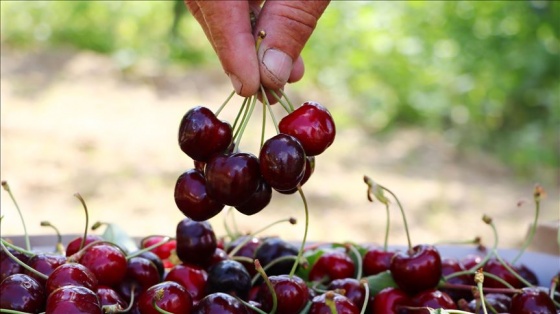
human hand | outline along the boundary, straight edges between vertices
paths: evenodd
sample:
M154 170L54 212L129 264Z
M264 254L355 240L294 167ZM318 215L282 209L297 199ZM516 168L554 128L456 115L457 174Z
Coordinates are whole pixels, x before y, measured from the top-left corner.
M266 1L262 6L263 0L223 1L205 1L185 0L187 7L200 24L218 56L224 70L229 77L237 94L246 97L256 94L262 84L266 89L279 90L286 84L298 81L304 76L304 65L300 53L314 30L318 20L328 5L330 1ZM257 52L256 47L258 34L261 30L266 32L266 36L260 43ZM252 29L250 14L256 16L256 23Z

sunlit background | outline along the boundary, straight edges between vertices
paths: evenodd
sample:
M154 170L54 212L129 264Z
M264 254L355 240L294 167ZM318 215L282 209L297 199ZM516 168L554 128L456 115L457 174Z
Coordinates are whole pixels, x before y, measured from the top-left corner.
M492 232L479 220L485 212L495 218L505 246L517 245L524 237L534 212L531 193L538 182L549 192L541 211L541 220L557 222L559 216L560 166L560 3L549 1L460 1L360 2L332 1L303 53L307 73L302 81L286 88L293 101L317 100L327 106L337 121L338 135L333 147L317 159L317 169L305 187L311 211L311 240L382 242L386 212L380 203L368 203L362 177L365 173L398 194L410 217L413 238L417 241L458 241L481 235L489 244ZM180 1L1 1L2 74L1 81L1 178L9 182L27 221L27 229L33 234L53 234L38 223L48 219L65 233L81 233L85 222L79 202L71 195L79 191L88 204L91 220L117 223L132 235L173 234L177 223L183 217L173 202L173 188L176 178L193 164L177 147L176 133L181 116L192 106L202 104L216 110L232 89L203 33ZM286 196L275 194L271 206L255 216L233 218L244 233L279 219L295 216L301 222L296 226L277 226L265 232L301 240L304 208L297 195ZM24 233L12 201L2 191L2 235ZM391 206L391 242L404 243L402 224L396 206ZM217 232L224 236L224 213L211 220ZM235 117L236 105L228 106L224 118ZM254 154L250 133L245 141ZM261 126L254 122L255 135Z

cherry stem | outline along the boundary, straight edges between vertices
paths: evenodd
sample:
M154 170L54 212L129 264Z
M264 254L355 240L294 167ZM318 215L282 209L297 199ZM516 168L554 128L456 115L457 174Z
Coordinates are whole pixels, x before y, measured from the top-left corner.
M286 100L292 112L293 111L295 110L295 108L292 104L289 98L281 88L280 90L279 90L281 94Z
M128 305L127 308L123 309L122 308L118 303L112 305L108 305L102 306L102 312L105 313L129 313L129 312L134 304L134 299L136 287L136 284L132 284L131 287L130 300Z
M7 191L11 199L15 206L18 213L23 226L24 232L24 236L25 240L26 248L29 252L31 250L31 246L30 241L25 222L22 212L13 194L7 181L2 181L1 184L5 191Z
M236 297L238 301L239 301L247 307L251 309L253 311L260 314L268 314L262 310L258 308L252 304L238 297Z
M86 240L89 224L89 216L87 206L84 200L80 194L79 193L75 193L74 195L81 203L83 207L85 214L86 223L85 224L85 228L83 236L79 249L81 249L84 247Z
M240 119L245 111L245 109L249 100L250 96L246 98L245 97L238 112L234 121L232 128L234 130L236 130L236 132L233 137L234 139L237 134L238 124Z
M482 270L482 268L481 268L475 273L474 277L474 281L475 281L482 305L482 307L484 314L488 314L486 307L486 304L484 296L483 286L484 278L484 274Z
M333 291L329 291L325 293L325 303L329 308L331 312L331 314L338 314L337 307L336 309L336 304L334 300L334 293Z
M246 97L246 102L242 107L240 110L240 114L242 110L243 111L239 125L233 137L233 139L236 145L236 147L239 147L239 143L242 136L243 131L250 116L249 111L253 111L251 109L252 97L248 97L247 99Z
M537 196L537 193L535 193L534 201L535 203L535 211L534 220L530 230L527 238L523 245L519 251L516 257L512 260L512 264L515 264L520 257L521 257L528 247L532 242L535 235L539 217L540 209L540 196ZM535 189L535 191L538 191L539 187L538 185Z
M262 276L271 294L272 298L272 306L271 310L268 314L272 314L276 313L278 303L277 298L276 292L273 285L272 284L266 273L262 267L258 259L255 259L254 262L255 268L258 273Z
M239 144L247 125L249 121L256 104L257 98L253 97L247 111L243 118L242 123L240 126L238 138L237 136L236 140L236 147L239 147Z
M275 259L270 262L265 266L263 268L265 271L269 269L275 265L284 261L297 261L297 257L295 256L287 255L289 256L282 256ZM259 273L258 273L254 275L251 281L253 286L255 285L260 275ZM253 262L253 260L250 261Z
M231 216L232 221L235 228L237 229L233 213L233 207L229 207L227 212L225 216L223 221L224 225L224 228L228 237L232 240L238 237L239 236L239 232L236 230L235 234L232 230L231 230L229 225L227 222L227 217L230 216Z
M215 113L216 118L223 109L226 105L231 99L235 93L235 90L233 90L227 98L218 109Z
M51 227L55 232L57 236L56 252L62 254L60 255L64 255L65 251L64 247L62 243L62 238L61 234L56 226L52 225L49 221L42 221L40 224L41 226L46 227Z
M520 289L500 288L483 287L483 288L486 293L492 293L511 294L520 293L521 291ZM457 284L444 283L437 286L439 287L437 288L442 289L463 290L467 290L472 291L473 285Z
M515 289L512 285L498 276L492 274L487 272L483 272L483 274L487 277L491 278L501 283L509 289ZM463 275L468 275L476 273L476 271L472 270L467 270L463 271L459 271L451 274L444 277L444 281L448 281L449 279Z
M299 193L301 198L304 205L305 221L303 238L298 253L297 258L295 261L289 274L289 278L291 279L295 273L296 269L299 264L299 260L301 260L304 250L307 238L309 226L309 213L307 201L304 193L302 188L300 184L298 184L297 187Z
M412 248L412 244L411 240L407 221L406 217L405 212L397 196L389 189L385 187L380 185L381 188L386 191L393 196L396 201L401 213L403 220L404 227L407 239L408 247L410 251Z
M383 251L386 252L387 252L388 248L388 243L390 227L390 214L389 205L387 202L386 207L386 223L384 239Z
M481 238L477 236L473 239L461 241L443 241L437 242L433 245L469 245L471 244L476 245L480 245L481 243Z
M127 261L134 257L138 256L145 252L150 251L167 243L172 240L172 238L166 236L160 241L152 245L137 251L126 256L126 259Z
M364 302L362 305L361 311L360 314L365 314L366 312L367 307L369 298L369 294L370 294L368 281L365 279L360 280L360 282L364 287Z
M491 250L489 250L485 257L477 264L468 270L472 272L484 266L486 263L496 251L498 246L499 238L497 231L495 227L492 228L493 232L493 236L494 242ZM487 224L491 225L492 227L492 220L489 216L485 215L484 214L482 220Z
M287 103L289 104L284 103L284 101L278 96L274 90L269 90L269 91L278 102L286 111L288 113L290 113L294 111L293 105L292 107L291 104Z
M108 244L113 246L120 250L125 257L126 253L120 246L113 242L105 240L98 240L89 243L75 253L68 257L67 258L68 262L77 262L86 251L93 246L99 244Z
M172 314L174 313L164 310L158 306L156 302L156 298L154 297L152 300L152 305L157 312L163 314Z
M28 256L32 256L36 255L34 252L26 250L7 241L3 239L1 239L1 242L5 244L4 245L13 249Z
M272 107L269 102L266 96L266 94L263 86L261 84L260 88L263 96L263 100L268 110L272 120L273 120L273 124L275 127L277 133L280 133L278 125L278 123L272 109Z
M360 253L354 245L350 243L346 243L348 244L345 244L345 247L353 253L356 258L356 272L355 276L358 281L361 277L362 279L362 258Z
M5 252L11 259L24 268L29 271L33 273L39 277L47 281L48 277L48 276L36 270L29 266L11 253L4 244L5 240L1 240L3 241L0 241L0 245Z
M29 312L24 312L15 310L5 309L0 309L0 313L18 314L29 314ZM43 314L46 312L43 312L39 314Z
M265 134L266 120L266 106L263 101L262 114L262 126L261 135L260 146L258 147L262 148L264 144L265 138Z
M264 30L260 30L257 37L256 42L256 46L255 44L256 49L257 53L259 49L263 39L266 37L266 32Z
M268 229L277 224L279 224L285 222L289 222L294 225L297 221L293 218L289 218L285 219L279 220L269 224L246 236L246 237L242 242L232 249L228 255L231 257L233 256L246 244L256 235Z

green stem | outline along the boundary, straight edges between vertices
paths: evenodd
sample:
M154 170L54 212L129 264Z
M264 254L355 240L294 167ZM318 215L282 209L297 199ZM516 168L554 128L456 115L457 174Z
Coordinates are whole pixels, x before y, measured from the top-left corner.
M263 85L262 87L262 84L260 88L263 95L263 100L269 112L277 133L280 133L278 125L278 123L272 109L272 107L268 101Z
M233 96L235 94L235 90L233 90L227 98L218 109L215 113L216 118L217 117L223 109Z
M247 114L244 118L242 122L243 122L241 126L240 125L239 135L237 139L236 137L236 147L239 147L239 144L247 125L249 121L253 111L256 105L257 98L255 97L253 97Z
M403 220L404 227L406 234L409 251L410 250L412 249L412 244L410 236L409 231L408 225L406 217L405 212L397 196L389 189L383 186L379 186L386 191L394 197L399 207Z
M369 298L369 293L370 293L369 289L369 285L367 281L365 279L361 281L361 283L364 287L364 302L362 305L362 306L360 314L365 314L366 312L367 307Z
M288 104L288 105L282 101L280 97L278 96L274 90L269 90L269 91L278 102L286 111L288 113L290 113L294 111L294 110L293 106L292 106Z
M497 229L493 226L493 222L492 221L488 216L484 215L483 217L483 221L491 226L493 233L493 237L494 241L492 249L488 251L488 252L484 258L476 265L470 268L469 271L475 271L480 268L484 266L486 263L496 251L498 246L499 241L499 237L497 231Z
M536 198L535 203L535 211L534 220L530 230L527 238L522 247L519 251L516 257L512 260L511 264L515 264L520 257L521 257L528 247L532 242L535 234L538 222L539 215L540 209L540 200Z
M12 193L9 185L6 181L2 181L1 184L5 191L7 191L11 199L15 206L20 218L22 225L23 225L26 248L29 252L31 250L31 246L30 241L25 222L22 212L15 198Z
M238 138L245 121L246 121L252 97L247 97L244 101L239 111L235 121L233 130L235 130L233 137L233 141L237 143L237 138ZM238 118L240 118L239 122Z
M295 261L289 274L290 279L292 278L302 257L306 242L307 238L308 231L309 225L309 213L307 201L304 193L300 185L298 184L297 188L304 205L305 221L304 229L304 233L302 241L300 245L300 249L299 249L296 261Z
M9 257L18 264L27 270L33 273L39 277L47 281L48 277L48 276L36 270L29 266L25 263L20 260L10 252L4 244L4 240L2 240L1 242L0 240L0 245L1 247L8 256Z
M385 253L388 249L388 243L390 227L390 216L389 203L386 204L386 224L384 240L383 250Z
M270 280L266 274L260 263L258 259L257 258L254 262L255 268L258 273L262 276L271 294L272 298L272 306L271 310L268 314L272 314L276 313L278 302L276 292Z
M263 268L265 271L269 269L275 265L284 261L288 261L292 260L293 261L297 261L297 257L295 256L290 255L286 256L282 256L275 259L270 262L265 266ZM251 281L253 287L255 285L260 275L259 273L258 273L254 275Z
M80 194L79 193L75 193L74 195L81 203L83 207L85 214L86 223L85 224L85 228L83 236L79 249L81 249L83 248L85 244L89 226L89 216L87 206L84 200Z
M281 95L285 98L292 112L293 110L294 112L295 108L291 102L289 98L281 88L280 91Z
M32 256L37 255L33 252L28 250L26 250L7 241L3 239L1 239L1 241L4 245L13 249L28 256Z
M223 224L224 222L224 228L228 237L233 241L237 236L237 235L232 232L227 221L227 217L231 214L233 213L233 207L229 207L227 212L225 216L224 217Z
M516 272L516 271L509 266L507 262L503 260L497 251L495 251L494 254L495 256L498 260L508 271L525 285L528 287L534 286L530 283Z
M41 226L46 227L50 227L54 230L56 235L57 235L56 252L62 255L66 254L65 253L65 249L63 244L62 243L62 237L60 232L57 227L51 224L50 222L46 221L42 221L40 224Z
M345 246L353 253L356 258L356 263L357 261L356 268L356 278L358 281L361 277L362 279L362 258L360 253L355 246L349 243Z
M284 219L276 221L267 225L248 235L246 239L245 239L239 244L234 248L232 249L228 255L231 257L233 256L246 244L256 235L268 229L277 224L279 224L285 222L291 222L289 223L294 224L296 223L294 218L286 218L288 219Z
M263 101L262 114L262 126L261 135L260 146L258 147L262 148L264 144L265 138L266 117L266 106Z
M126 259L127 261L134 257L138 256L145 252L150 251L153 249L163 245L166 243L167 243L172 240L172 238L166 236L160 241L152 245L137 251L126 256Z

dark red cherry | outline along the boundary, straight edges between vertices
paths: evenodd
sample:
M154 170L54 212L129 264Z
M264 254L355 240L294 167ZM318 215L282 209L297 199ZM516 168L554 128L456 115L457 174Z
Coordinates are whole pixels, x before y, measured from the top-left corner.
M203 298L198 304L194 306L192 314L211 314L215 313L226 314L249 314L251 313L247 308L241 301L234 297L225 293L218 292L207 295Z
M167 274L164 281L173 281L178 283L182 285L190 294L192 299L195 303L202 299L205 295L205 291L208 275L206 271L202 268L198 266L194 265L183 264L174 266Z
M0 308L2 309L33 313L38 313L43 311L46 298L43 286L38 281L31 277L21 273L8 275L0 284Z
M520 265L516 265L513 267L516 272L523 278L530 283L535 286L539 286L539 283L538 278L532 269L523 264L518 264Z
M116 310L123 310L127 307L127 303L113 288L106 286L99 286L97 290L97 294L100 301L101 307L111 307L113 310L113 312L107 312L110 313L116 313Z
M331 250L333 251L328 251L322 254L312 266L309 275L309 281L316 281L329 282L333 280L352 277L355 275L355 265L351 258L345 252L338 250Z
M176 253L180 260L185 263L198 265L203 267L211 261L217 247L217 240L214 232L209 222L205 221L199 222L189 218L185 218L179 222L176 228L176 240L177 242Z
M452 274L466 271L466 269L463 265L458 259L454 258L443 258L442 261L442 276L447 276ZM464 299L468 301L472 299L473 295L471 291L467 290L455 289L440 289L441 291L446 293L456 302L461 299ZM473 285L473 275L463 274L465 275L456 276L452 277L445 282L453 285Z
M218 247L212 255L211 259L206 263L203 266L203 268L207 269L211 267L213 265L219 262L224 260L229 259L229 257L225 250L221 248Z
M263 145L259 153L260 171L265 181L274 189L280 191L288 191L294 189L301 181L305 173L306 158L305 151L297 139L289 135L280 133L267 140Z
M499 260L495 258L490 258L483 267L483 270L496 276L497 276L510 284L515 288L521 288L524 286L522 282L505 267ZM494 279L487 276L484 279L484 287L499 288L505 288L506 286ZM513 269L513 266L506 262L509 267Z
M75 238L68 243L66 249L66 256L68 257L76 253L80 250L80 246L82 245L82 241L83 237L79 236L80 237ZM85 241L83 245L85 246L92 242L104 240L103 239L102 237L98 235L88 234Z
M120 295L127 300L131 298L132 291L132 287L135 287L134 293L136 298L144 291L150 287L160 282L160 276L157 267L149 260L139 256L128 259L127 264L126 275L122 281L116 287Z
M526 287L522 288L522 292L516 294L511 298L510 314L522 314L545 313L556 313L556 308L553 301L548 294L544 291L536 287Z
M317 296L312 299L312 303L308 314L325 314L332 313L331 309L327 303L327 299L330 299L332 303L333 301L338 314L339 313L352 314L356 314L360 313L360 309L349 300L349 299L342 295L331 291L324 293Z
M113 245L106 243L100 243L88 248L80 258L78 262L90 269L98 280L99 285L115 286L122 281L126 274L127 266L126 257L122 250Z
M195 169L191 169L180 175L177 180L174 191L174 196L175 202L179 210L186 216L194 220L199 221L207 220L217 215L224 208L224 204L218 202L209 196L207 192L206 181L204 174L200 171Z
M396 284L403 290L410 294L415 294L424 290L435 288L439 282L441 278L442 271L440 254L434 246L430 245L418 245L404 252L396 252L391 261L390 271Z
M241 263L247 270L252 278L257 272L255 269L254 263L252 261L254 259L256 250L261 244L261 240L259 238L252 236L241 236L230 242L225 251L230 255L233 250L237 250L236 251L233 256L250 258L252 262L244 261L240 261Z
M141 253L136 256L144 258L150 261L156 268L158 272L159 277L161 280L164 276L165 270L165 266L163 261L157 255L150 251L145 251ZM132 254L136 255L136 252ZM170 263L168 260L165 261Z
M508 313L511 305L511 297L504 294L490 293L484 295L486 304L488 305L487 307L491 306L499 313ZM480 300L474 299L469 302L466 310L471 311L478 314L484 314L484 312L480 305Z
M0 249L0 282L9 276L15 274L24 272L24 268L14 260L2 249ZM7 248L11 254L24 263L28 263L27 262L29 258L26 255L11 248Z
M102 312L101 305L96 293L85 287L81 286L64 286L55 290L48 296L46 304L46 314L69 313L82 314L101 314Z
M394 251L386 251L380 248L377 248L369 248L363 257L362 263L363 271L363 276L369 276L373 275L389 270L390 266L391 260L395 253Z
M93 291L97 291L98 285L98 281L94 274L85 266L77 263L65 263L56 268L49 276L46 282L45 288L48 295L58 288L64 286L72 285L79 286L83 286Z
M270 237L263 240L260 246L255 250L255 259L258 259L261 265L266 268L266 274L270 276L276 275L287 274L290 272L294 262L288 259L281 261L277 261L277 259L292 256L295 258L298 254L299 248L292 243L286 241L278 237Z
M191 313L193 306L193 302L189 294L185 288L176 282L168 281L164 281L149 288L140 295L138 302L138 308L142 314L157 314L162 313L154 307L153 302L162 310L173 313Z
M67 262L66 257L53 253L38 253L28 259L27 265L39 272L47 276L48 276L58 267ZM38 276L34 273L27 270L25 270L24 273L32 277L36 280L43 285L46 283L46 280Z
M259 162L254 154L239 152L237 153L216 155L207 162L204 175L206 179L206 184L207 192L210 197L218 202L231 206L238 206L248 201L258 188L261 177L259 167Z
M173 239L168 241L165 243L157 247L150 250L155 254L162 260L168 259L171 255L172 251L176 250L176 240ZM146 248L161 242L166 238L163 236L156 235L150 236L142 239L141 244L141 248Z
M226 150L232 141L232 128L230 124L224 121L219 120L209 108L198 106L189 110L183 117L180 123L178 139L181 150L190 157L197 161L206 161L214 155L222 152Z
M272 197L272 189L268 183L264 179L260 178L257 189L249 199L244 203L235 207L240 213L247 215L253 215L259 212L263 209L269 204Z
M302 186L305 184L313 173L315 168L315 157L313 156L307 156L306 159L306 163L304 175L302 179L299 184ZM290 190L284 191L278 191L279 193L284 194L293 194L298 191L297 187Z
M309 300L308 288L304 280L297 276L281 275L277 276L268 276L275 292L277 299L277 309L276 313L283 314L300 313ZM272 310L273 304L271 291L266 283L262 283L258 291L257 301L261 304L262 308L261 309L268 313Z
M451 297L445 293L438 290L433 289L429 289L420 292L412 297L411 301L413 306L418 307L429 307L435 309L441 308L442 309L458 309L455 303ZM424 314L430 314L430 312L426 309L422 310L417 310L413 313Z
M298 139L301 143L307 155L312 156L319 155L329 147L333 143L336 133L335 123L329 111L323 106L315 102L308 101L292 112L284 117L279 123L279 129L281 133L288 134Z
M226 260L219 262L208 269L207 293L223 292L240 298L244 300L248 300L249 291L251 287L251 277L245 267L241 263L234 260Z
M364 303L365 299L365 289L364 284L360 283L360 281L354 278L345 278L341 279L337 279L332 281L327 287L328 290L339 291L339 293L343 295L349 299L356 306L361 309Z
M398 313L401 308L411 306L411 301L408 295L404 291L397 288L391 287L382 289L379 293L374 296L371 306L371 313L376 314L385 313L389 314Z

